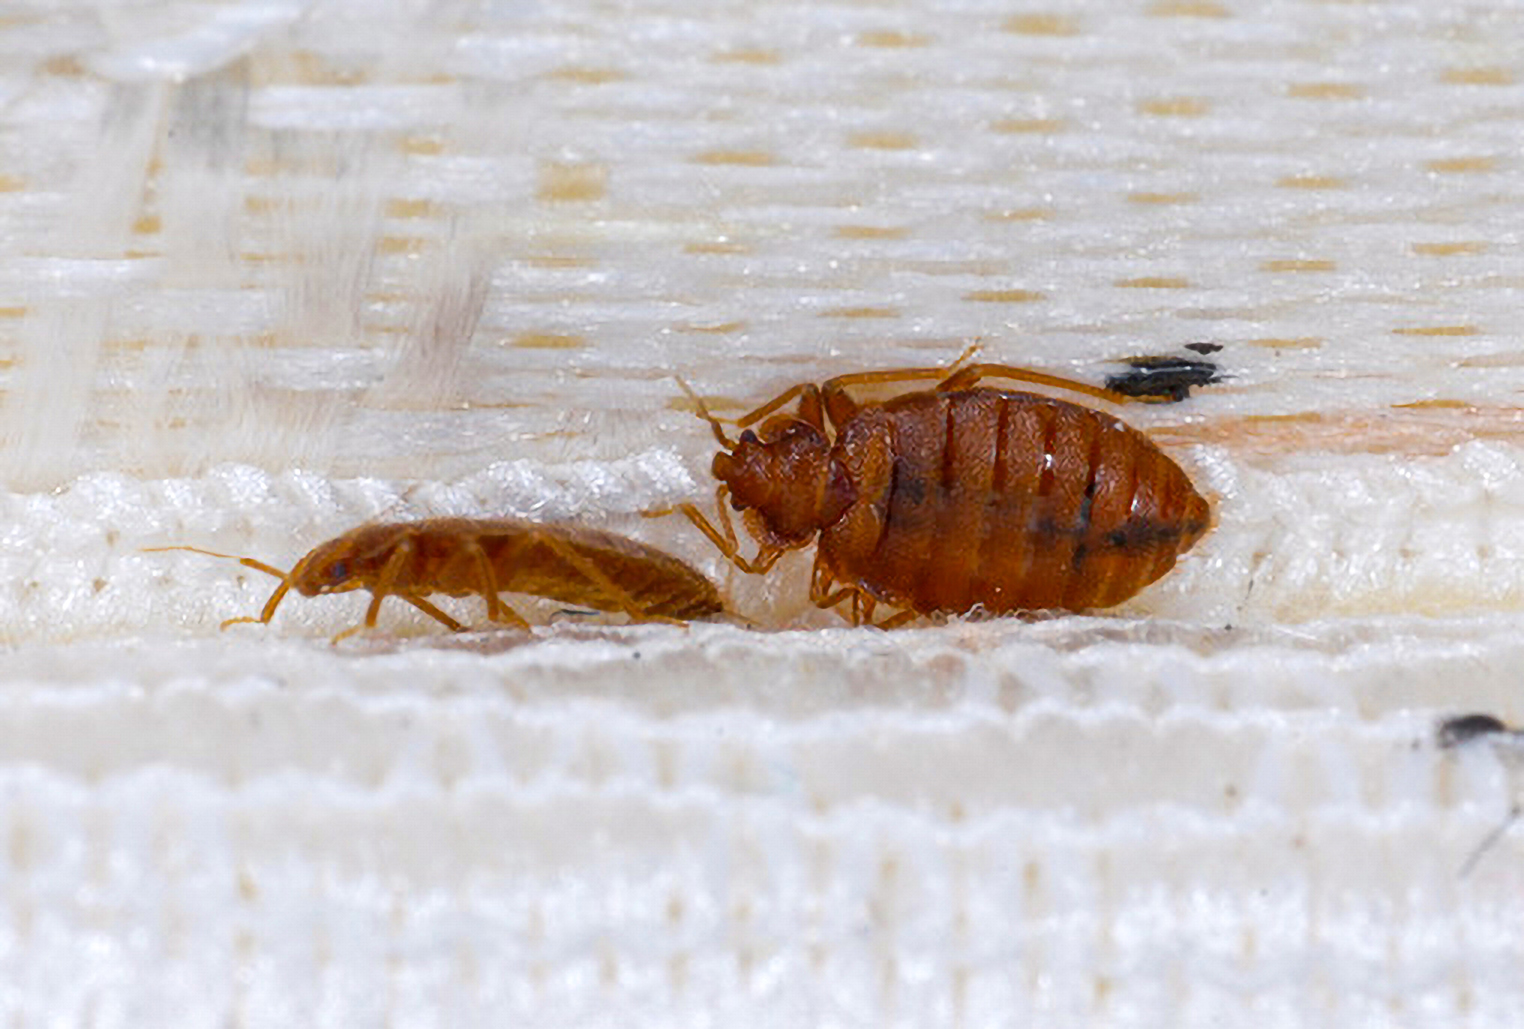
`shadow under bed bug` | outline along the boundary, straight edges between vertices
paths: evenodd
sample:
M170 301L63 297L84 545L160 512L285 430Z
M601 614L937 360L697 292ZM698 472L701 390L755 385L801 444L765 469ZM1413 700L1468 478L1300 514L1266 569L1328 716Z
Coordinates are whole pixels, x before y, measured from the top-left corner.
M688 390L723 449L714 459L719 529L692 504L677 506L736 566L749 573L765 574L784 553L817 542L810 598L823 609L851 600L851 623L871 622L878 603L901 609L880 625L891 628L926 613L1009 613L1051 609L1074 611L1116 605L1164 575L1211 526L1211 509L1181 468L1142 433L1103 411L1053 397L978 384L989 378L1035 383L1118 404L1130 400L1112 391L1031 370L996 364L959 365L948 368L910 368L845 374L822 384L798 384L733 423L746 431L734 442L697 396ZM881 402L858 402L849 387L938 379L932 388L905 392ZM760 546L754 558L743 558L726 507L728 500ZM775 414L797 400L795 413Z
M380 605L387 596L395 596L457 632L465 627L425 598L432 594L484 597L488 619L528 628L528 623L498 597L501 592L528 594L601 611L623 612L633 620L679 622L722 613L725 608L713 584L698 571L658 549L615 534L573 526L540 524L514 519L446 518L363 526L315 547L287 573L257 560L186 546L155 547L152 551L184 550L233 560L282 580L258 616L229 619L222 627L242 622L269 623L289 589L309 597L364 589L373 594L363 624L335 635L335 643L358 631L375 626Z

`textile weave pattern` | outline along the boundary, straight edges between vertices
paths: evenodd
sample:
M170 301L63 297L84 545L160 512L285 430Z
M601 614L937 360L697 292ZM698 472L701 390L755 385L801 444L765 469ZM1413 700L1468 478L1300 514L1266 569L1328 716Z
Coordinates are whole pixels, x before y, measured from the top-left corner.
M1524 1007L1524 830L1517 829L1519 742L1509 731L1442 748L1440 722L1473 711L1518 725L1524 561L1524 452L1519 443L1524 16L1508 2L788 2L191 0L121 5L24 3L0 14L0 894L0 1021L64 1026L1515 1026ZM984 358L1098 382L1129 358L1204 343L1226 378L1183 403L1120 410L1178 460L1213 502L1216 526L1170 575L1114 611L1052 618L938 621L883 634L810 608L808 550L762 578L737 573L685 521L641 512L713 499L712 438L673 376L732 417L799 383L870 368L945 367L976 341ZM270 626L218 626L261 607L275 580L227 561L142 549L184 543L289 567L311 547L363 523L450 514L593 524L667 548L714 578L748 624L624 626L526 602L540 629L452 634L393 600L375 631L329 646L364 610L365 597L288 598ZM475 627L483 606L469 597L441 605Z

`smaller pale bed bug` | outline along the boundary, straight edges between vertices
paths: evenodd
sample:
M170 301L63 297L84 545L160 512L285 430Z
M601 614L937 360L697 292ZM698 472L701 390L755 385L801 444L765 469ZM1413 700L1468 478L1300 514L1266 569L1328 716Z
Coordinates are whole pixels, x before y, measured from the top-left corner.
M621 612L638 621L684 621L723 613L724 606L713 584L692 567L651 546L607 532L573 526L540 524L514 519L438 518L418 521L363 526L315 547L287 573L255 559L186 546L146 548L155 551L183 550L233 560L282 580L257 617L230 618L222 627L242 622L269 623L289 589L309 597L365 589L373 595L363 623L333 637L335 642L374 624L385 597L394 595L457 632L464 626L425 598L432 594L484 597L488 619L528 628L528 623L498 597L501 592L529 594L602 611Z

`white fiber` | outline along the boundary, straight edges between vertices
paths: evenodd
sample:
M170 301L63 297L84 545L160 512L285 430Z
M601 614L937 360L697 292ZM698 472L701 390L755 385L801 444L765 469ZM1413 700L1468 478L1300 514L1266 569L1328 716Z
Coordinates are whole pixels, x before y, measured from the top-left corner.
M899 3L166 0L122 5L30 4L0 19L0 1021L17 1026L1164 1026L1513 1027L1524 1009L1524 755L1524 460L1519 302L1524 21L1510 3L1250 4L1229 0ZM1213 506L1213 529L1160 581L1112 611L856 629L809 604L810 547L760 577L736 570L673 506L715 512L714 439L676 379L733 419L798 384L870 368L944 368L977 341L982 358L1100 383L1132 357L1207 352L1224 377L1180 404L1118 407L1182 466ZM516 596L534 631L490 627L480 597L435 597L471 631L458 635L393 597L372 630L328 642L363 619L369 594L286 598L269 624L221 624L260 613L277 579L228 559L148 548L189 545L289 569L312 548L362 525L434 517L512 517L620 532L674 554L714 580L735 615L689 626L645 625ZM1444 721L1466 714L1476 737L1441 746Z

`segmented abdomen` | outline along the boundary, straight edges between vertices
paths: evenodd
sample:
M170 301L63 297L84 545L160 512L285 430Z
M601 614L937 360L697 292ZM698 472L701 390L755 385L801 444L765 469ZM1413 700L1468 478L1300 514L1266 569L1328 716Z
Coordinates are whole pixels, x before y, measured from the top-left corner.
M388 554L404 537L410 541L415 555L392 585L421 594L477 595L485 591L482 557L490 564L497 587L501 592L531 594L569 604L616 612L631 604L645 615L684 619L701 618L723 612L723 603L714 585L696 569L656 548L612 533L571 525L542 525L514 519L440 519L398 526L375 547Z
M886 602L919 611L965 612L978 607L994 613L1024 610L1099 608L1122 602L1164 574L1209 526L1209 507L1180 468L1141 433L1101 411L1030 393L977 388L946 393L922 392L896 398L841 435L860 451L848 468L860 476L858 508L821 538L826 559L839 579L856 584Z
M712 582L683 562L645 544L593 530L566 527L553 536L543 533L528 533L499 571L506 590L532 594L601 610L617 611L630 602L646 615L688 620L718 614L724 606Z

